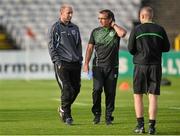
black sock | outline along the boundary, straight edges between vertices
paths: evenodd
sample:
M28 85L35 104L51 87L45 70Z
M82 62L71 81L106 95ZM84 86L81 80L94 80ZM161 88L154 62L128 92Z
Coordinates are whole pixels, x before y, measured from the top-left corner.
M144 117L139 117L141 118L137 118L138 125L143 126L144 126Z
M156 123L156 120L150 120L149 118L149 125L150 127L154 127Z

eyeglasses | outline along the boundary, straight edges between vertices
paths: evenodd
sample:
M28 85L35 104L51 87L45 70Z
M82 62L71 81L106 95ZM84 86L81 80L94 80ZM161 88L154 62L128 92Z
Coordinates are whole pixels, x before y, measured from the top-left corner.
M98 18L98 20L107 20L109 18Z

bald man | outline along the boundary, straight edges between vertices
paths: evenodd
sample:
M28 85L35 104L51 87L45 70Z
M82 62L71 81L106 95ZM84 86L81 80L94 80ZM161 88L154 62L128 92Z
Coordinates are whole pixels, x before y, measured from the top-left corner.
M61 90L61 107L60 105L58 109L61 119L62 117L62 121L69 125L71 125L73 121L73 119L71 115L71 106L80 92L81 80L81 67L83 58L82 55L82 50L81 39L79 30L78 26L72 23L71 21L73 13L73 8L69 5L65 4L63 5L62 5L60 9L59 20L54 23L50 29L49 42L48 46L51 59L54 65L56 79L58 83Z
M132 31L129 38L128 49L129 51L133 56L134 69L133 78L134 102L135 110L137 121L137 125L135 129L135 133L145 133L144 122L144 117L143 98L143 94L147 94L149 99L149 128L148 133L151 134L155 134L155 127L157 111L158 102L157 101L160 94L160 86L162 73L161 62L162 52L168 52L170 48L170 44L166 33L163 27L152 22L153 16L153 10L151 7L147 6L141 8L139 17L141 24L135 27Z

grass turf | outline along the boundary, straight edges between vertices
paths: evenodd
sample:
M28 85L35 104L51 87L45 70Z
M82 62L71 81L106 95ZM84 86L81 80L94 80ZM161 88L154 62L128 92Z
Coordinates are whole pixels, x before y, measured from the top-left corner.
M74 119L74 125L70 126L66 125L60 121L57 112L57 108L59 104L60 91L55 80L39 80L41 81L34 80L30 81L18 80L0 80L0 135L67 135L134 135L133 130L136 124L136 121L134 111L133 102L132 83L131 79L120 79L118 82L116 96L116 106L115 110L113 114L115 118L113 126L106 126L104 120L104 95L103 93L102 108L103 113L100 125L93 125L92 121L93 117L91 112L92 100L92 81L87 80L83 80L82 83L81 91L75 102L72 107L72 115ZM180 92L179 90L180 86L178 77L168 77L172 82L172 86L165 86L161 87L161 95L159 98L159 105L157 125L157 134L162 135L176 135L180 134L180 128L179 130L180 122L179 118L180 116ZM148 126L148 111L147 107L148 105L147 96L144 96L145 112L145 123L146 133ZM123 91L118 89L119 83L126 81L132 86L128 91Z

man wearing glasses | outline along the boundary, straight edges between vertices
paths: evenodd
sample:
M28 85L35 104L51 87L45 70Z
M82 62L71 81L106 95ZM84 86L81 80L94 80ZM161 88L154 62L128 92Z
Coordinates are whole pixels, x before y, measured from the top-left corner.
M87 46L85 58L85 63L83 68L84 72L89 72L89 63L93 52L94 50L95 55L94 55L92 71L93 73L93 91L92 95L93 101L92 111L94 115L94 121L93 119L94 124L99 124L102 110L101 112L101 95L104 88L105 96L106 109L105 116L105 120L107 125L113 124L112 123L113 119L112 112L114 111L115 95L118 73L118 63L119 63L118 59L120 38L125 36L126 34L126 30L115 23L115 18L113 12L107 9L103 10L99 12L98 20L99 18L100 27L95 28L92 32L90 38L89 42Z

